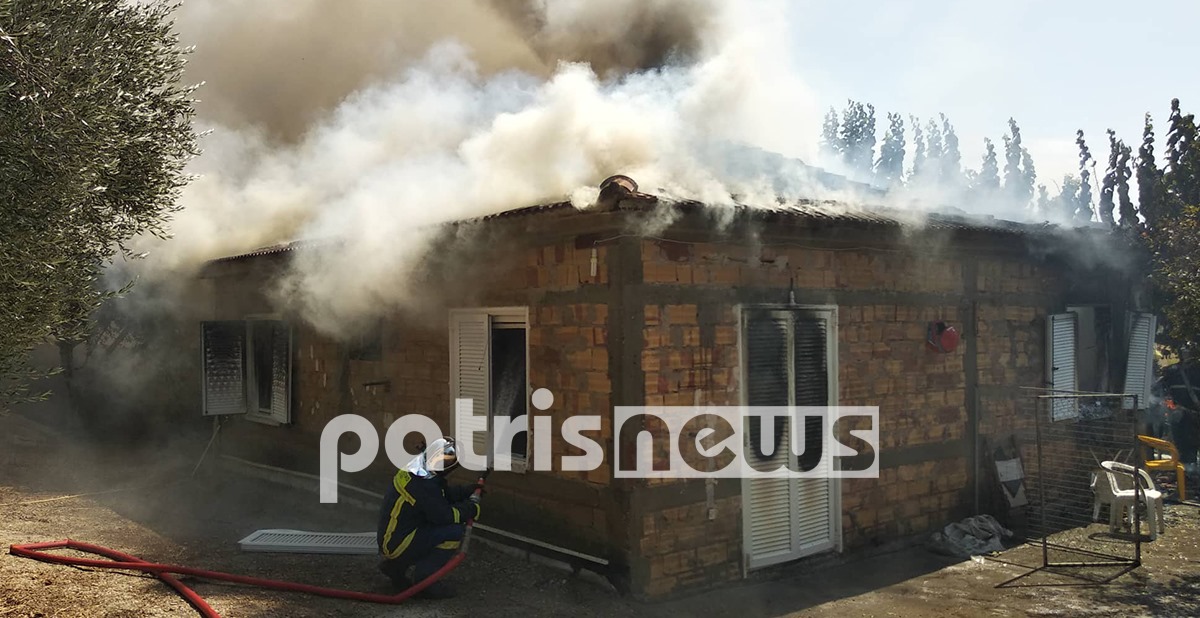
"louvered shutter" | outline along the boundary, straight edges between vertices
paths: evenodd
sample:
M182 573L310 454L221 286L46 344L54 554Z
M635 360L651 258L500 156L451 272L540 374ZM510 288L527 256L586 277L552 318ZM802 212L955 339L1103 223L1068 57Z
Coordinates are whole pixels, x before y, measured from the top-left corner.
M812 471L819 476L793 480L797 514L795 518L796 550L801 556L831 549L835 546L836 522L836 504L833 479L826 477L830 470L818 467L824 447L823 441L824 427L820 417L805 417L804 450L799 457L798 469ZM830 385L828 349L828 320L821 317L798 314L795 321L794 344L794 405L802 407L830 405Z
M452 400L471 399L473 407L469 425L460 429L473 432L473 449L477 455L489 455L491 440L486 432L489 428L488 419L491 398L489 384L490 321L487 313L453 313L451 319L451 338Z
M746 401L749 406L827 406L831 404L832 382L829 356L831 320L826 314L803 311L757 311L747 315L743 341L746 357ZM786 479L751 478L744 481L744 500L745 550L748 567L755 568L787 561L834 548L837 544L837 501L835 480L830 478ZM781 418L778 422L779 445L768 458L754 447L759 435L758 425L751 416L746 456L753 468L772 469L787 465L785 458L793 457L791 419ZM822 436L821 419L812 418L805 421L805 452L798 463L810 469L819 461Z
M764 313L752 317L747 321L746 334L747 362L747 402L749 406L776 406L781 407L789 405L788 344L788 322L783 318ZM762 459L766 446L759 441L761 418L751 417L749 425L751 439L750 446L753 455ZM782 441L787 417L780 416L775 419L773 453L778 451Z
M749 317L746 324L745 341L747 360L747 403L751 406L787 406L789 402L788 347L788 325L785 319L763 312ZM748 518L747 551L752 562L769 561L780 556L788 558L794 549L792 524L794 505L789 479L752 478L747 480ZM789 450L787 417L779 416L774 423L774 447L769 455L764 454L765 446L761 441L761 419L751 416L748 426L746 457L751 466L757 469L776 469L786 466Z
M1050 387L1056 394L1065 395L1077 392L1076 355L1076 314L1071 313L1049 315L1047 322L1047 370ZM1069 398L1051 398L1051 414L1054 421L1078 416L1077 400Z
M290 402L292 354L292 337L290 325L281 321L275 321L271 323L272 333L272 343L271 410L270 414L272 419L282 424L291 423L291 407Z
M827 361L827 347L826 320L804 316L798 316L795 322L793 367L794 371L794 406L827 406L829 402L829 379ZM804 450L799 459L800 469L810 470L820 461L822 446L821 439L822 427L821 418L809 417L805 419L804 440Z
M1129 341L1124 393L1137 396L1136 403L1139 408L1145 408L1148 404L1153 373L1154 353L1154 341L1156 329L1156 316L1148 313L1131 313L1129 319ZM1135 399L1131 397L1125 400L1125 409L1132 409L1135 404Z
M245 323L240 321L224 321L220 322L203 322L202 327L203 415L243 414L247 412L247 403L245 369L246 332Z

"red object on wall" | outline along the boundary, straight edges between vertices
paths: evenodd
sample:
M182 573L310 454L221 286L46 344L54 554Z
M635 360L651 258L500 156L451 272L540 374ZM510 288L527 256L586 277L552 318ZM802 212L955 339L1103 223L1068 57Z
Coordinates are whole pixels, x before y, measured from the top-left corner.
M927 347L931 350L940 353L951 353L956 349L960 339L959 334L956 329L952 326L947 325L944 321L936 321L929 324L927 340Z

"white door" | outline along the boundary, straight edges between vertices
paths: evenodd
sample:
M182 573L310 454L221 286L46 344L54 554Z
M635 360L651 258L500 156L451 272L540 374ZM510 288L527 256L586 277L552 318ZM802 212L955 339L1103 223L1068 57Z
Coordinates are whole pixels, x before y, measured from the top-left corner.
M742 312L743 324L742 334L744 401L747 406L826 406L836 404L836 362L835 337L831 331L836 323L833 310L817 308L780 310L748 309ZM751 479L743 480L743 543L746 568L753 569L840 548L840 487L835 479L823 478L790 479ZM765 431L776 439L762 443L756 440L763 431L757 419L749 421L746 454L753 467L813 467L807 459L823 447L819 422L806 422L804 427L793 427L790 417L780 416ZM805 436L803 454L798 458L789 446L793 433L802 430Z

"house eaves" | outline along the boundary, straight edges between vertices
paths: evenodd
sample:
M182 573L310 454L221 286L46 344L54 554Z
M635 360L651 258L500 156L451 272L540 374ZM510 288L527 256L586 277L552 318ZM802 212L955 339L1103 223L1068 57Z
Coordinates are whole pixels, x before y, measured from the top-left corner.
M730 206L712 206L695 201L671 202L633 190L607 206L607 210L648 213L660 208L672 208L684 213L713 213L721 209L734 209L734 217L770 221L791 221L822 226L840 225L899 229L903 228L977 232L1001 236L1020 237L1051 237L1071 231L1103 233L1107 228L1099 224L1086 225L1069 228L1047 223L1021 223L988 216L943 211L926 213L881 207L850 205L842 202L805 200L768 207L737 204ZM557 202L512 209L478 217L450 221L428 227L437 227L499 222L529 217L549 217L564 218L598 210L577 208L569 202ZM301 240L264 247L248 252L210 260L210 264L236 261L352 242L352 239L326 239L322 240Z

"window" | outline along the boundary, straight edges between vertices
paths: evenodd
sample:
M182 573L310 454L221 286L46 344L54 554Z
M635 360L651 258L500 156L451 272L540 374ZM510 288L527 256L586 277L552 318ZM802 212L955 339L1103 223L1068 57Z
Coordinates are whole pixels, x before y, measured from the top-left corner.
M290 422L291 357L292 353L291 329L286 322L266 319L250 319L241 321L206 322L202 324L203 376L203 414L208 415L246 414L247 418L272 423L285 424Z
M353 339L350 351L350 359L361 361L381 361L383 349L383 320L377 320L364 332L360 333Z
M524 308L457 310L451 312L450 329L451 371L451 398L455 401L469 399L472 403L472 416L476 420L469 429L474 431L473 450L492 459L496 419L502 416L512 421L526 416L528 411L528 311ZM528 454L528 430L511 433L512 470L525 471Z
M747 308L742 311L743 398L747 406L798 407L836 405L837 382L836 311L831 308ZM841 546L840 486L835 478L784 479L754 478L743 480L743 512L744 548L747 568L757 568L835 549ZM794 459L790 441L793 430L790 417L775 417L774 426L775 447L769 456L757 441L761 428L760 420L751 417L748 428L747 458L754 467L787 465L808 471L822 458L824 431L820 417L805 418L803 452Z
M1111 313L1107 307L1070 306L1067 313L1050 315L1047 320L1047 381L1050 389L1060 394L1071 394L1079 392L1112 392L1114 388L1108 376L1108 360L1107 343L1113 330ZM1138 396L1138 406L1142 408L1149 399L1151 383L1153 378L1154 340L1157 326L1155 316L1149 313L1129 312L1126 316L1125 338L1127 355L1123 390L1119 392ZM1051 399L1051 420L1055 421L1078 417L1078 402L1071 398ZM1127 410L1135 404L1132 397L1123 402Z
M1076 315L1077 337L1077 356L1076 360L1077 376L1077 388L1083 392L1108 392L1112 387L1109 377L1109 343L1113 332L1110 307L1104 306L1068 306L1067 311Z

